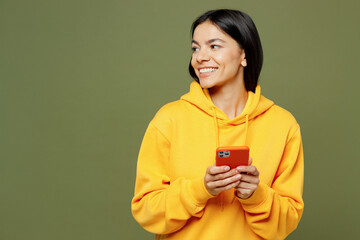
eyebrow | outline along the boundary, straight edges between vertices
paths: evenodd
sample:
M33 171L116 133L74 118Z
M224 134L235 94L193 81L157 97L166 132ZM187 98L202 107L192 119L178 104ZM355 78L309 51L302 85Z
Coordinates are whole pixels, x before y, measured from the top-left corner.
M221 39L217 38L213 39L211 39L206 42L208 44L212 43L216 41L219 41L225 43L225 41ZM194 39L193 41L192 39L192 43L194 43L198 45L200 44L196 41Z

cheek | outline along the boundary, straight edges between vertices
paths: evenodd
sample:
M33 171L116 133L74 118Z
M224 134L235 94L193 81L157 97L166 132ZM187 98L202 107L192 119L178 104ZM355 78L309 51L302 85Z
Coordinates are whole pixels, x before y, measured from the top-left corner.
M222 59L222 61L227 69L231 71L237 71L241 65L241 59L238 55L230 54L225 57L225 55Z
M191 61L192 63L196 63L197 52L195 50L191 55Z
M195 61L193 56L190 62L192 64L190 65L194 68L195 74L196 72L196 68L197 64L196 63L196 59Z
M227 52L222 52L217 54L213 56L213 58L218 64L223 65L229 65L233 64L233 61L236 60L236 56L233 52L229 51L225 51Z

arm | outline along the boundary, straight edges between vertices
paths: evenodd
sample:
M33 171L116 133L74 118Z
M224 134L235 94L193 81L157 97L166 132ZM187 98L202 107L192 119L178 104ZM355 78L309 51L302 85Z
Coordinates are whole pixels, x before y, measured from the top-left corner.
M204 184L204 176L197 179L190 179L180 178L173 180L168 177L168 163L171 144L167 137L151 122L145 134L139 154L138 160L135 193L132 203L132 214L139 224L149 231L158 234L166 234L174 232L178 230L184 226L189 218L194 217L201 217L207 200L213 196L206 191Z
M246 220L250 227L256 234L265 239L283 239L295 229L299 223L303 210L304 204L302 199L304 167L303 158L303 151L300 130L298 124L297 127L287 141L280 164L271 187L265 184L260 182L256 190L250 198L246 199L239 199L245 212Z

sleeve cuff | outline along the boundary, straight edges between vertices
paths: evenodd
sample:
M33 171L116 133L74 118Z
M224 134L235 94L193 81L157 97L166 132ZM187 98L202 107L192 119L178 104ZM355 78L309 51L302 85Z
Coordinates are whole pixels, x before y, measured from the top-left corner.
M257 189L252 195L252 196L247 199L241 199L237 197L237 198L240 202L242 205L244 209L250 209L256 207L260 205L267 200L268 197L270 193L269 188L266 184L260 183L259 184Z
M198 205L202 205L206 204L207 200L216 196L211 195L206 189L204 185L204 179L202 178L196 178L198 179L191 180L189 184L189 190L190 194L193 198L194 199L196 204Z

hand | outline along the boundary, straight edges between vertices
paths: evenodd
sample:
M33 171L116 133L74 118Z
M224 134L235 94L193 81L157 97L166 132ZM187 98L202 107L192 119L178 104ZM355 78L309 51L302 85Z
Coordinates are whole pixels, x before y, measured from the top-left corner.
M241 178L240 183L234 188L237 190L236 194L239 198L243 199L247 199L248 198L254 193L257 188L260 181L259 178L259 173L256 167L251 165L252 163L252 159L250 156L249 161L249 165L247 166L240 166L236 168L241 174Z
M206 174L204 178L204 183L206 188L208 192L214 196L215 196L221 192L235 187L240 184L240 175L238 169L232 169L231 171L229 166L217 166L211 165L213 166L208 167L206 171Z

